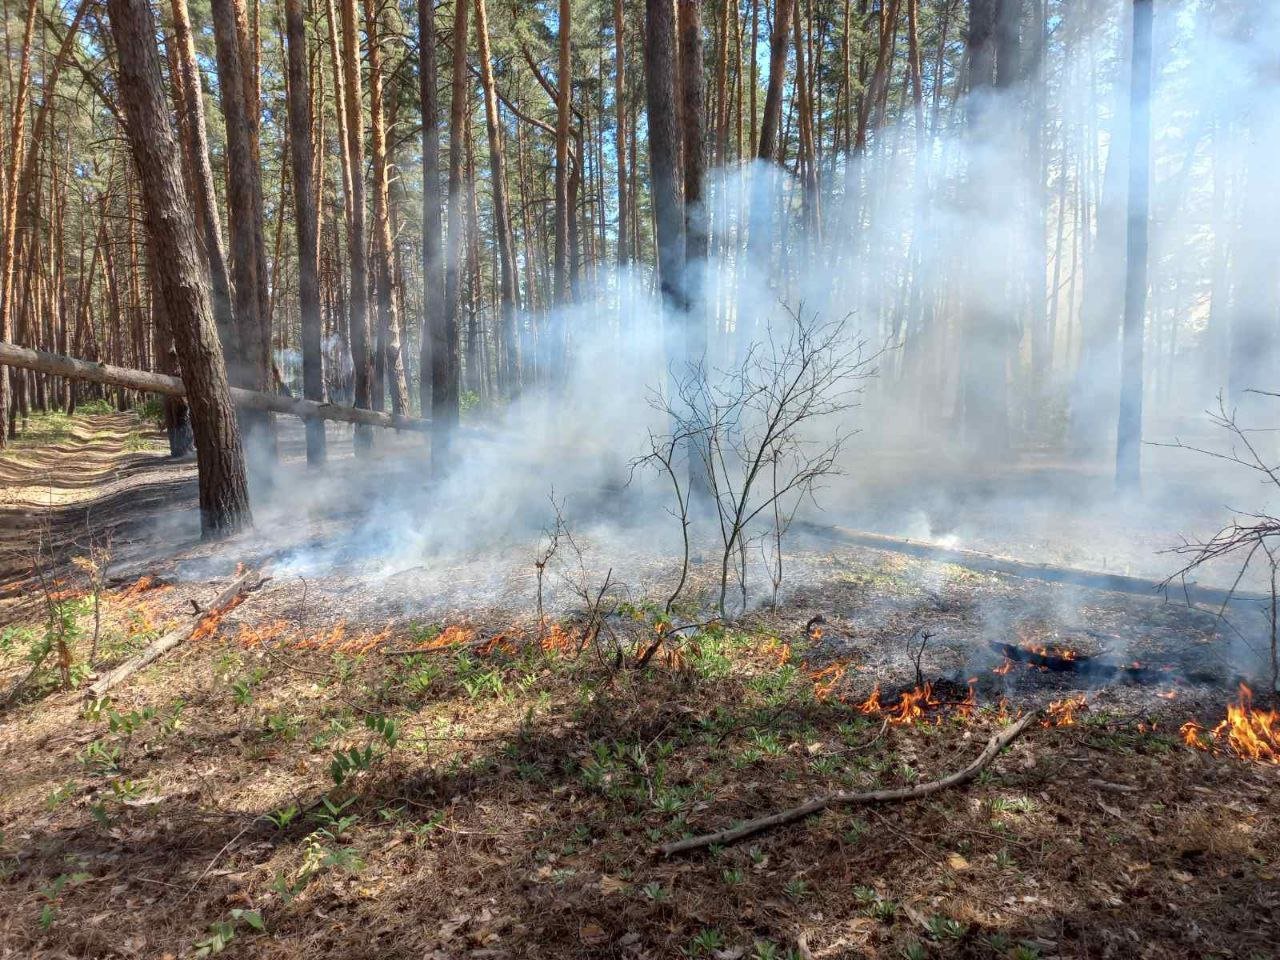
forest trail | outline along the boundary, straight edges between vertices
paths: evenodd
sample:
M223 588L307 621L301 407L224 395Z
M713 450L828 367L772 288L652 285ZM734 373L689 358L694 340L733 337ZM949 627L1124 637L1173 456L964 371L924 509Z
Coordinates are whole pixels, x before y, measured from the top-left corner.
M161 511L194 505L195 461L169 459L161 430L131 412L66 416L54 414L33 418L31 428L0 457L0 602L23 594L32 572L36 548L42 537L57 564L69 547L95 541L120 546Z

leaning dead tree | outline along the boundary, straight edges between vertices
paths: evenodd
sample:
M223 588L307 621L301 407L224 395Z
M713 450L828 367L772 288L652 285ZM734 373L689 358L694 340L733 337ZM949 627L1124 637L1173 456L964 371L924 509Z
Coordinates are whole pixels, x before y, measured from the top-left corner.
M187 396L187 388L183 380L167 375L97 363L26 348L0 342L0 366L9 366L67 378L122 387L168 396ZM308 421L331 421L428 433L432 421L239 388L230 387L230 400L238 407L297 416Z

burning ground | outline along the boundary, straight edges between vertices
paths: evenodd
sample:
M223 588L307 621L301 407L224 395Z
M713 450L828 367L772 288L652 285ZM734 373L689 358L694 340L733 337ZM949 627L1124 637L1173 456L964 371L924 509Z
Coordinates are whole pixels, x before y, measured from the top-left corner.
M881 551L798 540L788 555L790 592L778 608L680 635L643 602L675 573L668 552L588 529L580 537L591 579L612 567L631 587L632 605L596 625L559 581L548 585L546 623L536 620L536 537L499 551L469 545L416 565L362 553L336 534L358 520L318 512L291 543L128 553L128 579L103 584L97 626L102 666L121 661L174 626L195 627L193 637L92 704L45 672L5 711L0 729L0 948L6 956L190 956L200 951L264 957L770 956L1137 957L1273 955L1280 915L1280 771L1267 703L1241 704L1239 640L1210 612L1149 598L1001 576ZM836 804L819 815L721 847L665 858L655 848L832 793L924 784L971 763L992 734L1037 708L1046 711L970 784L907 803ZM271 577L222 613L207 609L242 563ZM8 632L0 682L6 692L24 670L26 633ZM84 570L70 565L56 590L83 593ZM82 605L76 651L86 650L93 620ZM694 567L694 595L710 585L705 563ZM42 616L15 607L38 635ZM635 662L666 634L643 670Z

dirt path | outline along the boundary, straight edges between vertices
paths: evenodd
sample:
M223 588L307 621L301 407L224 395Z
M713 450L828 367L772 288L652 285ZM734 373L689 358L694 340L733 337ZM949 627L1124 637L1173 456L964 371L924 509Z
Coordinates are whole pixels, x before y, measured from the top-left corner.
M161 431L129 412L68 417L53 415L33 419L31 426L0 458L0 603L21 604L29 584L38 547L43 548L55 573L73 544L108 543L113 553L122 552L159 513L195 505L195 461L170 461ZM0 621L15 613L0 606Z

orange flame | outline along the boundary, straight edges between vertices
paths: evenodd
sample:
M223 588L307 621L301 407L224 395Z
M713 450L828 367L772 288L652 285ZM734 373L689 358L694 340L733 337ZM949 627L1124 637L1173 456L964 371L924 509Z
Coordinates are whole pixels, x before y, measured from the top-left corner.
M1229 754L1240 758L1280 765L1280 711L1255 709L1252 705L1252 691L1246 684L1240 683L1237 703L1227 706L1225 719L1206 734L1203 728L1193 720L1181 726L1180 733L1185 744L1196 749L1215 752L1220 748Z
M1195 721L1188 721L1182 725L1179 731L1181 737L1185 745L1197 749L1208 750L1209 746L1201 739L1203 728Z
M197 641L215 633L220 625L224 616L242 603L245 598L245 594L239 594L224 606L216 610L207 612L203 615L190 637L190 641Z
M1014 666L1014 661L1007 657L1006 656L1001 664L994 668L992 672L997 675L1004 676L1011 672Z
M173 589L165 584L158 582L153 575L147 574L142 576L132 584L119 592L118 597L122 600L130 600L134 599L144 592L158 591L162 592Z
M1053 658L1066 661L1073 661L1079 659L1079 654L1075 651L1069 648L1052 647L1032 644L1034 645L1027 645L1025 649L1040 656Z
M559 623L553 623L543 636L541 640L541 647L546 652L553 652L566 653L576 649L577 640L574 634L567 630Z
M1048 726L1074 726L1077 722L1078 714L1087 710L1087 698L1084 693L1078 696L1051 702L1046 712L1046 720L1043 725Z
M235 639L242 646L249 648L254 648L280 639L290 624L283 620L275 620L258 626L254 626L247 623L241 623Z
M889 717L889 723L897 725L904 725L915 722L924 718L926 709L938 706L938 702L934 696L931 682L925 682L923 686L903 693L897 706Z
M891 725L906 725L926 719L927 712L941 706L942 702L936 699L931 682L925 682L922 686L903 692L895 704L886 705L882 702L880 685L876 684L871 693L863 702L855 706L856 710L866 715L884 716ZM958 705L958 712L966 716L971 715L976 703L976 694L971 684L968 697Z
M790 661L792 653L790 644L771 637L761 648L761 653L773 660L779 666L785 665Z
M868 698L856 707L859 712L868 715L879 715L882 711L882 707L880 699L880 687L877 682Z
M476 638L475 630L457 625L449 625L434 637L419 645L419 649L426 650L435 650L472 642Z
M844 677L847 668L847 664L835 662L811 675L811 678L814 682L814 695L820 701L828 699L835 691Z

